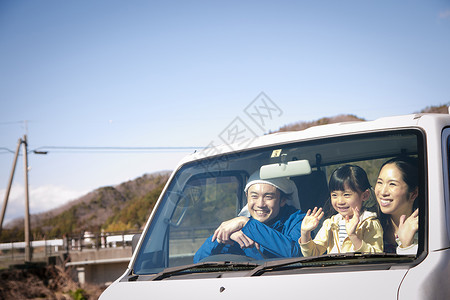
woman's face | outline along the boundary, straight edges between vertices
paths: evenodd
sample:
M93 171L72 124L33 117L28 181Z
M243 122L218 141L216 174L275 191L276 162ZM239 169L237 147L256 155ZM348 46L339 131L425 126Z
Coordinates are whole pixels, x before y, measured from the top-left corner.
M412 212L413 203L417 195L417 188L412 192L409 191L409 187L403 179L403 174L393 162L384 166L381 170L378 177L375 188L375 194L382 213L393 215L392 214L399 216L403 214L408 215Z

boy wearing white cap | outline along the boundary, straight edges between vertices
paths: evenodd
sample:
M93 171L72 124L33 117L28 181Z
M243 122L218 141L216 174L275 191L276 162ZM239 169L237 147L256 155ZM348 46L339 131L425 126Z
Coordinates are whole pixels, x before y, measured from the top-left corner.
M244 255L256 259L291 257L301 256L301 251L297 242L300 237L301 224L305 214L287 203L297 196L297 190L294 183L289 178L259 179L259 172L255 172L249 179L245 189L247 200L247 206L250 216L240 216L224 222L218 227L213 235L207 239L194 256L194 264L209 256L219 254L233 254Z

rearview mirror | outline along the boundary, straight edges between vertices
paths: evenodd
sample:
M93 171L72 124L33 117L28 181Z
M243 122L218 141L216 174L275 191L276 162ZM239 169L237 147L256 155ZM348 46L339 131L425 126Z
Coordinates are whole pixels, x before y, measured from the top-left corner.
M300 160L296 161L291 161L284 163L285 162L261 166L260 171L260 179L267 179L283 177L296 176L306 175L311 174L311 168L310 164L308 160Z

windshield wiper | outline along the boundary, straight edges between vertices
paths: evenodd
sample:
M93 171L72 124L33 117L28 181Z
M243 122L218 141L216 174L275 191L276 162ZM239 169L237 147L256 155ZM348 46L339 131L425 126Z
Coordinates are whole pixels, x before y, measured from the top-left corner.
M362 263L408 262L416 257L413 255L400 255L389 253L380 253L376 254L362 253L343 253L341 254L330 254L318 256L306 257L297 257L267 261L263 264L248 262L218 261L214 262L203 262L194 264L178 266L167 268L160 272L152 276L147 280L154 281L162 280L171 276L184 275L196 273L222 272L243 271L250 271L243 276L259 276L265 273L285 269L297 269L307 267L327 266L346 265ZM138 275L133 280L137 280Z
M163 271L154 275L150 280L151 281L161 280L168 277L175 275L189 274L193 273L202 272L234 271L251 270L256 268L260 266L260 264L247 262L238 262L223 261L219 262L204 262L195 264L179 266L164 269Z
M343 265L359 263L364 263L375 262L367 259L385 259L378 262L386 262L386 259L391 260L395 259L396 263L400 258L404 261L411 261L415 256L398 255L391 253L378 253L374 254L364 253L343 253L341 254L328 254L319 256L303 257L290 258L286 259L270 261L266 262L250 271L246 276L259 276L266 272L270 272L284 268L297 268L310 267L319 264L322 266L339 265Z

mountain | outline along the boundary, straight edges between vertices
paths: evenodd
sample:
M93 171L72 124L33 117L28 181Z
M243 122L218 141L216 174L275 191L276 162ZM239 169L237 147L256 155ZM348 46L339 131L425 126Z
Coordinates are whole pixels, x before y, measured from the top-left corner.
M141 229L149 215L170 175L169 171L150 174L146 174L136 179L128 181L116 186L108 186L99 188L65 205L47 212L32 215L30 219L33 241L45 238L49 239L63 236L65 234L73 235L80 234L85 231L98 232L102 229L106 231L120 231L132 229ZM23 219L17 219L4 228L0 238L0 242L24 240L23 225Z
M134 180L128 181L116 186L108 186L99 188L82 197L53 210L31 216L32 236L34 240L56 238L60 238L63 234L78 235L85 231L98 232L103 229L110 232L142 228L151 212L162 190L170 175L170 171L144 175ZM354 115L348 114L322 118L318 120L309 122L299 122L283 126L277 131L285 131L302 130L312 126L341 122L360 121L365 121ZM23 225L23 219L17 219L4 228L0 237L1 242L24 240ZM430 106L417 113L448 113L447 105Z
M313 126L323 125L342 122L366 121L363 119L351 114L344 114L331 117L325 117L315 121L306 122L302 121L291 124L286 125L281 127L278 131L280 132L289 131L294 131L303 130ZM422 110L418 112L413 113L439 113L448 114L449 112L448 105L442 105L438 106L429 106Z
M364 119L356 117L357 116L351 115L337 115L339 116L329 117L325 117L315 121L307 122L299 122L287 125L284 126L279 129L279 132L290 131L297 131L306 129L310 127L321 125L325 125L327 124L344 122L359 121L364 121Z
M448 114L449 112L449 105L441 105L439 106L429 106L424 109L418 113L439 113Z

